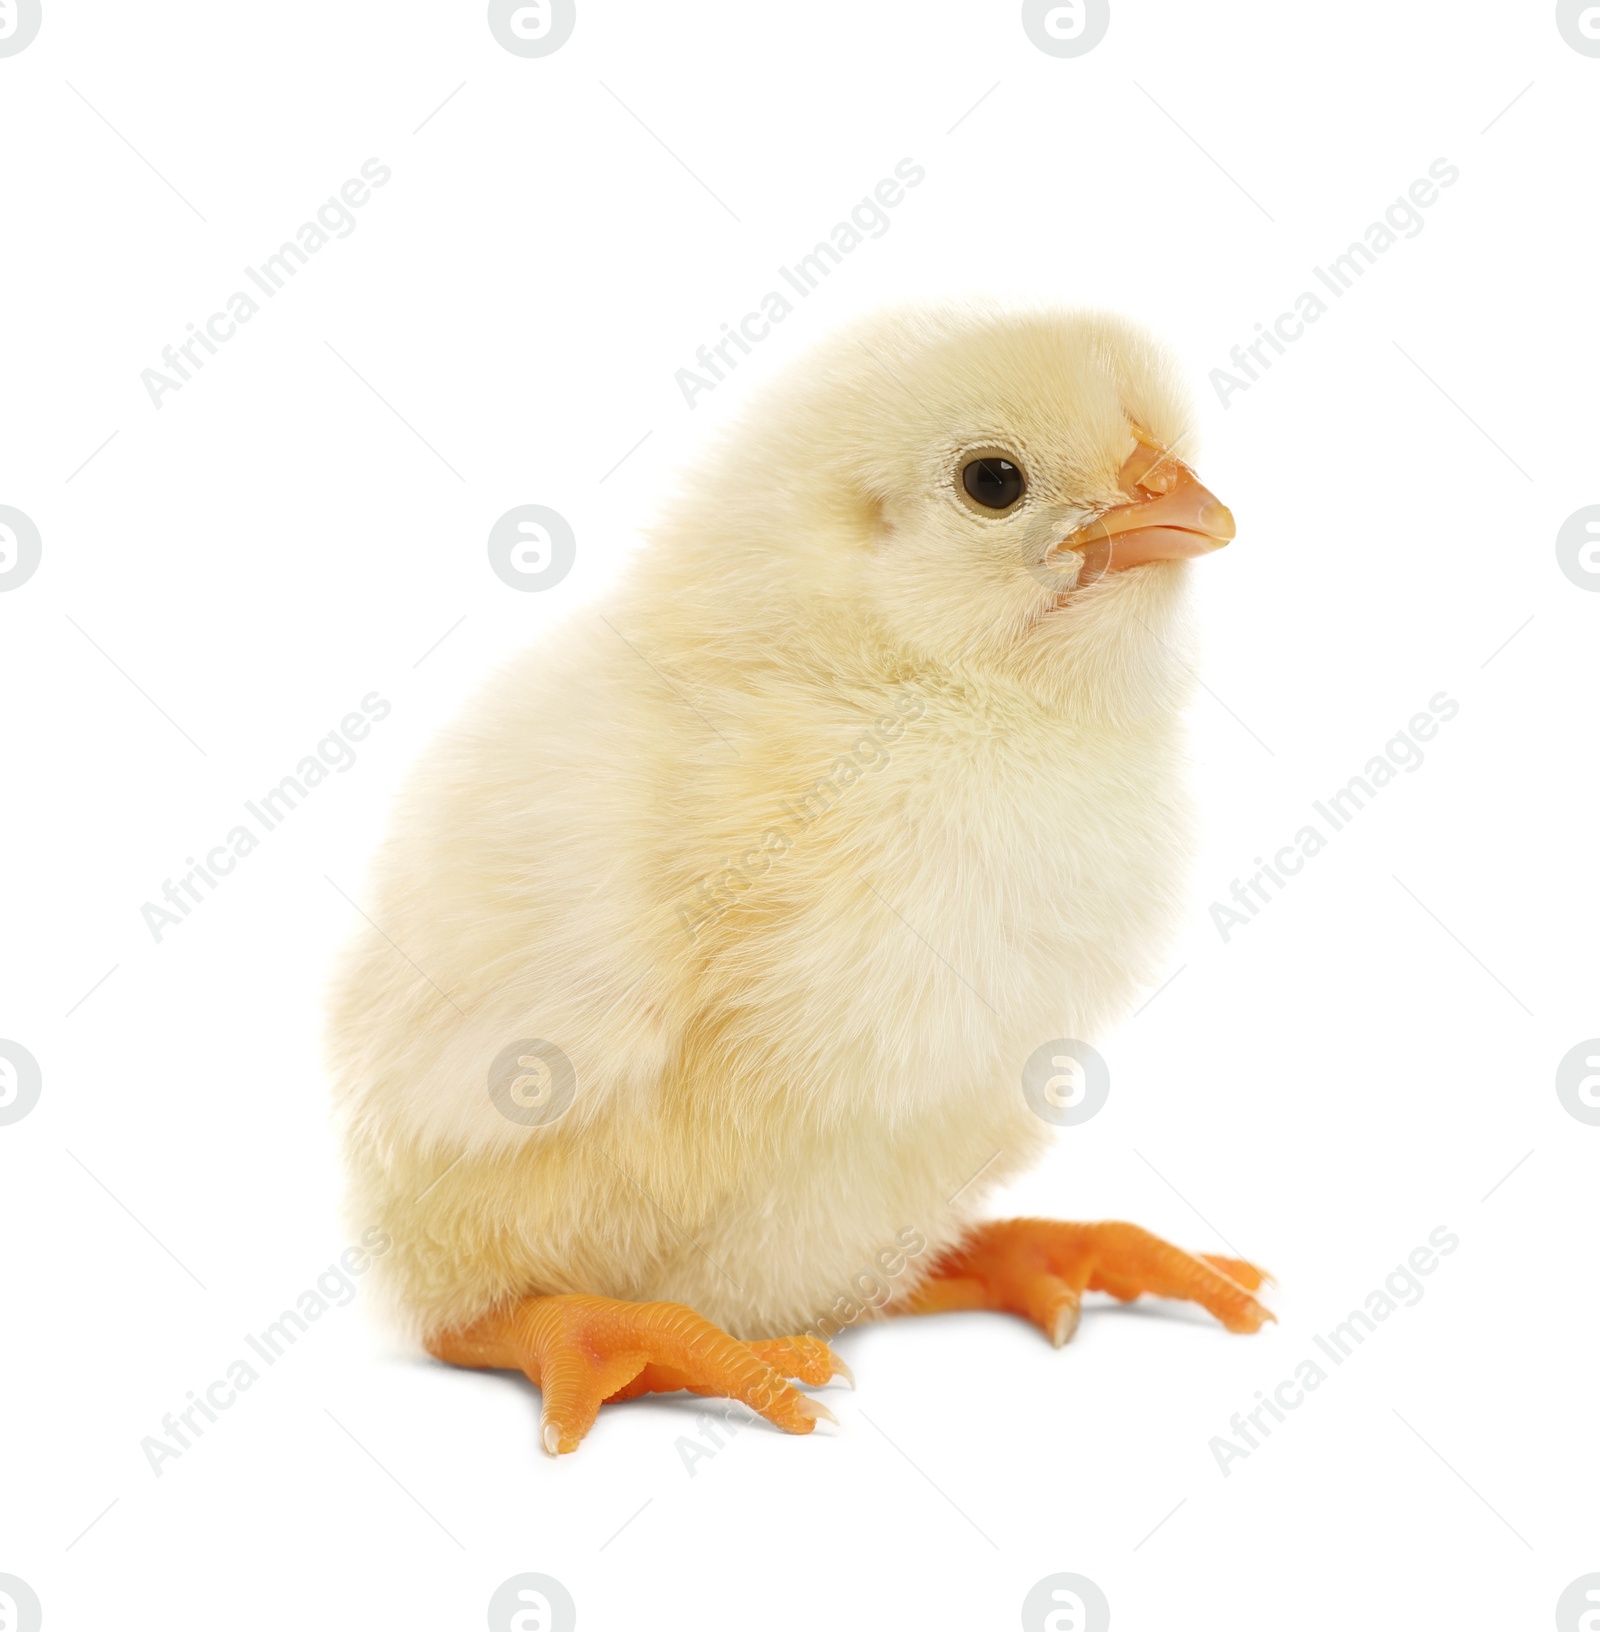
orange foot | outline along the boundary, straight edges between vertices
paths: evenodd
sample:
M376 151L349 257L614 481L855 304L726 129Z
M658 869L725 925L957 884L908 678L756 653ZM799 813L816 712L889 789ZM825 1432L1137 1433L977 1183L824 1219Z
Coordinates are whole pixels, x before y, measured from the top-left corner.
M1083 1291L1106 1291L1125 1303L1145 1293L1198 1302L1233 1332L1250 1333L1275 1317L1251 1295L1268 1278L1263 1271L1242 1260L1212 1255L1191 1255L1133 1224L1118 1222L1077 1223L1040 1219L1020 1219L979 1224L963 1244L936 1264L929 1279L900 1308L913 1313L979 1308L1014 1313L1035 1323L1060 1347L1077 1328Z
M426 1346L435 1357L458 1366L523 1371L543 1392L542 1441L549 1454L573 1452L596 1419L600 1405L652 1392L687 1391L737 1399L788 1433L810 1434L818 1418L837 1421L826 1407L795 1390L785 1379L796 1378L815 1387L849 1371L823 1341L805 1336L745 1343L733 1338L682 1304L632 1303L584 1294L527 1298L459 1330L435 1336Z

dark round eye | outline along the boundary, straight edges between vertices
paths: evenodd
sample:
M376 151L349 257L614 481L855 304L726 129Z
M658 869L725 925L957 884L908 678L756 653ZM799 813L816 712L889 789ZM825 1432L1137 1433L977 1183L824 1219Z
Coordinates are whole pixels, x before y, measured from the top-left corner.
M962 484L970 498L984 508L998 511L1009 509L1019 501L1025 490L1025 480L1021 468L1007 458L989 454L969 462L962 471Z

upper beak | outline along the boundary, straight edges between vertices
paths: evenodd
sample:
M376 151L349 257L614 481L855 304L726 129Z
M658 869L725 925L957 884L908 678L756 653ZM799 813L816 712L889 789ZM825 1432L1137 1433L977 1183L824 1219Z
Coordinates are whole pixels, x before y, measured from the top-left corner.
M1120 486L1132 496L1129 502L1112 508L1062 542L1057 549L1086 552L1086 563L1104 571L1120 570L1153 561L1200 556L1225 546L1235 535L1234 517L1182 462L1135 431L1138 445L1119 473Z

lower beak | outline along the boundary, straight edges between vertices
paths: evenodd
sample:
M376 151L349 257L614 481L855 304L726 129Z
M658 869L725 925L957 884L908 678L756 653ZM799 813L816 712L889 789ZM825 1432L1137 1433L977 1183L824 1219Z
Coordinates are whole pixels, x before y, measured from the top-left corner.
M1085 564L1101 572L1125 569L1154 561L1202 556L1223 547L1235 537L1234 516L1197 479L1187 466L1142 439L1119 475L1123 489L1135 495L1130 502L1110 509L1062 542L1056 549L1085 553Z

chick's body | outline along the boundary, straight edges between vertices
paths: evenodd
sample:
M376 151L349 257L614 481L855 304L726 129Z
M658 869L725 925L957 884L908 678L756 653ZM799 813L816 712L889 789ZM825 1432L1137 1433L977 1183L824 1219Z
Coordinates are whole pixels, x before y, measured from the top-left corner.
M383 1269L400 1308L425 1338L533 1294L579 1293L683 1303L744 1339L806 1330L890 1252L901 1296L965 1235L988 1192L1038 1157L1051 1131L1023 1097L1022 1065L1047 1040L1099 1037L1153 976L1177 907L1189 833L1179 715L1187 693L1179 562L1108 574L1069 593L1040 565L1056 542L1124 497L1115 483L1135 426L1173 446L1189 428L1163 359L1140 333L1104 317L909 314L849 334L777 390L706 462L614 599L499 675L417 771L364 903L376 927L352 948L335 991L331 1037L355 1220L393 1238ZM576 1092L556 1121L511 1120L489 1090L490 1067L521 1039L555 1045L572 1064ZM1003 517L978 514L952 478L973 450L1005 449L1028 469L1028 497Z

